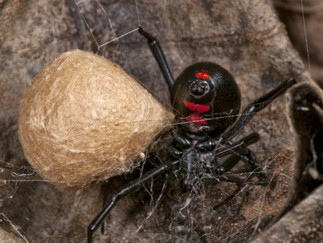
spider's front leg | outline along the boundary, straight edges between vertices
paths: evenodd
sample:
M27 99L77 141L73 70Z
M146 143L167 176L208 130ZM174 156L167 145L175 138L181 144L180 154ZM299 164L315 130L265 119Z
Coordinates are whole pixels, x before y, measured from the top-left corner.
M220 175L232 169L239 161L243 161L249 168L251 170L256 171L259 167L256 158L252 152L252 151L248 149L248 146L255 143L259 140L259 133L252 133L244 137L240 140L236 142L231 142L223 148L214 150L212 164L217 164L217 159L225 156L230 155L222 164L215 169L213 173ZM201 151L209 151L214 149L214 141L216 140L211 139L197 144L196 147ZM268 178L262 173L258 176L261 181L260 185L261 184L265 184Z
M250 170L250 171L254 172L258 179L254 184L261 185L267 185L268 183L268 179L266 174L260 170L260 167L257 162L257 159L251 150L247 148L244 149L234 153L225 160L221 165L221 167L219 167L218 171L219 175L229 171L240 161L244 162Z
M171 162L173 163L163 165L149 172L142 177L135 180L131 182L124 187L118 192L114 194L106 205L101 211L93 220L88 227L88 243L92 243L92 236L93 234L97 229L109 213L117 203L119 199L132 193L137 191L143 187L144 183L168 171L173 169L173 167L177 167L178 161Z

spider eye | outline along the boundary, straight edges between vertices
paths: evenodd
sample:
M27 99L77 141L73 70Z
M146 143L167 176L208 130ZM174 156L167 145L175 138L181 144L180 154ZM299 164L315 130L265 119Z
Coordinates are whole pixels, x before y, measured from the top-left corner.
M199 79L192 82L189 87L189 91L190 95L194 97L201 98L203 96L204 96L210 92L210 87L209 83L205 80L199 80Z

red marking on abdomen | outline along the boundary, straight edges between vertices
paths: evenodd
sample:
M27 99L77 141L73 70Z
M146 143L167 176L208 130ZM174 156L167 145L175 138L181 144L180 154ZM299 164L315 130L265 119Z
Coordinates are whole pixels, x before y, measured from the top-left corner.
M206 73L200 72L196 74L196 78L198 78L209 79L210 77L210 75Z
M208 111L209 111L210 107L211 106L207 106L193 103L194 102L189 102L185 100L184 99L184 104L189 110L196 111L199 113L204 113Z
M209 111L210 107L211 106L207 106L193 103L194 102L189 102L185 100L183 100L184 104L188 109L192 111L196 111L196 113L194 113L186 117L186 120L192 122L200 124L208 124L200 115L201 113L205 113L205 112Z
M192 114L186 117L186 120L190 122L193 122L199 124L208 124L202 117L195 113L193 114Z

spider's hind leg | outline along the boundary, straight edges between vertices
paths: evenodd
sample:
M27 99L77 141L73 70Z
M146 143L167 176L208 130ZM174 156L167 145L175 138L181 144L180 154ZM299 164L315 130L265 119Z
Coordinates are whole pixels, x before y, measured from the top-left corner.
M269 92L265 94L248 105L247 106L242 113L242 115L229 131L224 133L221 137L221 143L223 144L227 143L233 139L238 133L254 116L258 112L266 107L275 99L280 96L285 92L292 86L296 84L296 82L295 78L290 78Z
M174 79L170 70L166 59L161 46L157 38L153 36L149 33L144 30L140 27L138 27L138 29L139 33L147 39L149 46L154 57L159 66L166 81L169 87L169 89L171 89L174 83Z

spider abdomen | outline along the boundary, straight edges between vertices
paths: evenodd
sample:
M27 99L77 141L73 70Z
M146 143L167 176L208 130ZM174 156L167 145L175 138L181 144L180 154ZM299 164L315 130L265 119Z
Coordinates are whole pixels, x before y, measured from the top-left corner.
M239 112L241 103L241 97L239 88L233 77L227 70L216 64L208 62L200 62L192 65L185 69L175 81L171 91L172 104L178 120L183 123L182 127L185 129L195 133L209 133L220 134L236 120L236 116Z

